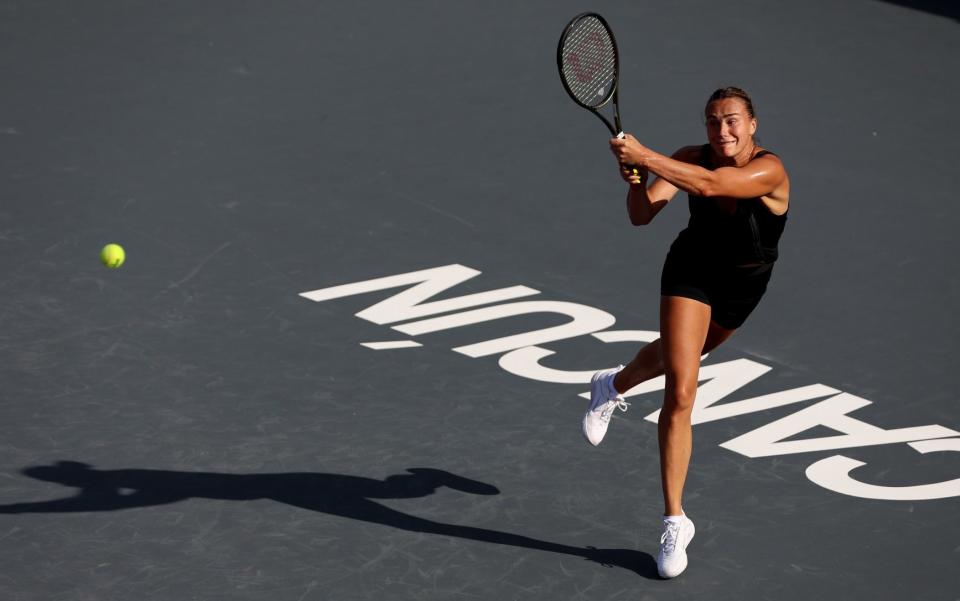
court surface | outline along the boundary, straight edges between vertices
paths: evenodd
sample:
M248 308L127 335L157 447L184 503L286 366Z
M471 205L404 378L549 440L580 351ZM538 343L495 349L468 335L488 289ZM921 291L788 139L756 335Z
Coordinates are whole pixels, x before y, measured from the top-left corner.
M956 160L960 153L960 28L950 4L862 0L795 2L379 2L109 2L0 2L0 299L0 598L12 601L96 600L599 599L665 600L960 599L960 422L955 381L960 341ZM629 360L642 340L656 335L659 273L666 250L688 216L682 195L647 228L631 228L604 126L568 99L557 78L554 45L567 19L589 7L606 15L621 43L623 124L648 145L663 152L703 141L702 105L715 87L738 84L754 95L761 143L781 155L792 178L791 214L768 295L737 336L704 360L685 509L698 525L687 572L669 583L656 577L661 502L654 417L661 398L655 383L616 415L605 443L589 448L579 432L588 372ZM98 264L99 249L109 241L125 245L128 262L115 272Z

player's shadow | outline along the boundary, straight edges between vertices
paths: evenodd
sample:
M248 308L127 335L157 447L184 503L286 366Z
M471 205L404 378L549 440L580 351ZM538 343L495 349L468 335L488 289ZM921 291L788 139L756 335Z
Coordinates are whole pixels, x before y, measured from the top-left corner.
M904 6L910 8L935 14L950 18L956 21L960 21L960 8L955 0L884 0L887 2Z
M657 578L656 563L649 554L633 550L585 548L540 540L508 532L437 522L398 511L378 503L376 499L403 499L429 496L442 486L467 493L481 495L495 495L500 493L496 487L437 469L412 467L402 474L392 475L381 481L365 477L320 473L228 474L140 469L98 470L86 464L72 461L60 461L55 464L25 468L22 473L35 479L57 483L78 489L74 496L44 501L0 505L0 514L83 512L109 511L168 504L192 498L231 500L269 499L305 509L414 532L433 534L580 557L603 565L623 568L648 578Z

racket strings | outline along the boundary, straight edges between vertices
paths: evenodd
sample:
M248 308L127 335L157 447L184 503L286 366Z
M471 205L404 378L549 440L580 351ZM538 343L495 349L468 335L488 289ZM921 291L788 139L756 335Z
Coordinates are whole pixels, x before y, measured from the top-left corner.
M609 32L600 20L591 15L580 20L571 27L563 43L561 56L563 77L571 93L578 102L596 108L606 103L612 93L612 87L617 75L616 54Z

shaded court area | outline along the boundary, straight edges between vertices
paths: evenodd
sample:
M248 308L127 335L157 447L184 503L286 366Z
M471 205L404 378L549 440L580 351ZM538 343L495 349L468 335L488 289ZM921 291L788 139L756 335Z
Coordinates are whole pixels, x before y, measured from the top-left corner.
M952 190L958 146L960 40L956 10L949 3L846 0L841 2L515 3L111 2L0 2L0 299L0 598L14 600L642 599L647 600L960 599L960 425L953 376L959 354L958 206ZM705 141L702 106L714 88L736 84L754 95L761 144L781 156L792 178L791 210L768 294L743 329L703 361L684 509L698 525L687 572L672 582L657 578L661 511L656 422L663 381L635 388L602 445L593 449L579 434L590 372L628 361L639 345L656 337L660 270L669 245L689 217L681 195L649 227L630 227L623 204L626 191L600 123L566 98L555 69L556 41L569 18L585 9L602 12L618 36L622 66L621 108L625 129L661 153ZM96 256L108 241L125 246L125 266L108 271Z

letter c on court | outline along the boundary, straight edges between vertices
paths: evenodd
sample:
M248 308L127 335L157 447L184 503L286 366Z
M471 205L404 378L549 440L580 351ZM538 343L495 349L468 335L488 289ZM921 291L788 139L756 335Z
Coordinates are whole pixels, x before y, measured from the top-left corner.
M865 483L852 478L850 472L866 463L841 455L835 455L811 464L806 471L807 478L822 487L843 494L864 498L884 500L903 500L907 501L940 499L960 496L960 478L942 482L910 486L883 486ZM960 452L960 438L927 440L907 443L920 453L940 451L953 451Z

